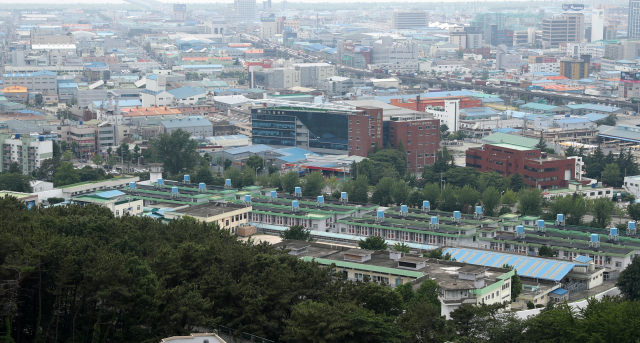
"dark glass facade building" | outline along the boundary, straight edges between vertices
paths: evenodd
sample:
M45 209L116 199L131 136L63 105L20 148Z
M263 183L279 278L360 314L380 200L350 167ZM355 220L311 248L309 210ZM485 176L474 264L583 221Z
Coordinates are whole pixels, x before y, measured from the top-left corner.
M280 147L296 147L322 153L348 153L348 144L349 130L348 118L351 112L313 108L271 107L252 110L252 144L262 144Z

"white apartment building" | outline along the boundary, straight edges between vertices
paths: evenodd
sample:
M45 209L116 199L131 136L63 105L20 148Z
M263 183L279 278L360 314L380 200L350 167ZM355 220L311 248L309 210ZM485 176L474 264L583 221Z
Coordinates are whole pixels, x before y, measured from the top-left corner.
M459 100L445 100L445 107L429 107L425 109L425 112L434 116L435 119L439 119L441 124L446 124L451 132L458 131L460 128L460 117Z
M424 28L429 26L429 13L425 11L407 11L397 10L393 12L392 21L392 29L401 30L409 29L414 28Z
M413 61L419 59L419 49L417 43L395 43L392 37L385 36L374 43L371 49L371 64L390 63L409 61Z
M605 51L604 44L600 43L566 43L566 52L568 56L578 58L582 55L589 55L593 58L600 58L604 57Z
M538 72L555 73L559 73L560 71L560 64L561 63L558 62L554 63L530 63L529 66L529 72Z
M30 175L33 170L41 166L42 161L53 157L53 145L51 140L44 140L44 137L32 138L34 137L21 137L20 134L11 134L13 135L1 134L0 139L2 143L2 158L0 161L0 169L4 172L8 171L11 164L14 162L18 163L24 175Z

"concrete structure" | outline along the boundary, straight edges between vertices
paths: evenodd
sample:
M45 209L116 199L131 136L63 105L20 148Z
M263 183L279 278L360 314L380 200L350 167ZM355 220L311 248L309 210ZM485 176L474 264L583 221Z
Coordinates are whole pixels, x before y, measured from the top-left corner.
M96 147L96 127L82 124L82 122L65 125L61 125L57 127L58 142L66 142L69 147L71 144L76 143L78 147L76 153L79 158L89 159Z
M486 144L481 148L471 148L466 151L466 166L475 168L481 171L494 171L505 177L509 176L517 172L524 178L525 183L533 187L544 189L567 187L570 181L581 179L581 168L577 160L544 153L539 149L532 148L525 146L507 143L494 143Z
M48 71L40 71L33 73L17 73L3 74L3 81L5 86L11 86L15 85L25 87L31 92L41 92L47 94L57 94L57 88L56 73Z
M413 61L417 60L419 56L419 50L417 42L412 43L408 42L394 42L393 38L389 36L383 36L381 39L373 43L371 50L371 64L390 63Z
M351 78L336 76L331 77L318 82L318 88L325 91L329 94L340 95L345 95L346 93L353 92L355 93L356 88L365 87L367 83L361 79Z
M589 69L591 57L590 55L582 55L580 59L562 59L560 62L560 75L572 79L577 80L589 77Z
M349 279L355 281L370 281L388 285L393 288L408 283L412 284L414 289L418 288L422 282L428 279L434 280L438 285L438 299L441 304L441 315L449 318L450 313L463 304L494 304L509 300L511 296L510 287L511 278L514 274L514 270L492 267L488 267L448 261L439 261L422 257L417 254L404 254L386 251L371 251L360 249L338 248L338 252L329 244L303 242L299 241L286 241L275 245L289 250L289 254L296 256L305 261L313 261L325 266L335 264L339 269L344 271Z
M542 43L544 48L555 47L559 46L560 43L581 43L584 36L584 14L580 13L564 13L558 18L548 18L543 20Z
M160 343L206 343L204 342L213 343L227 343L215 333L195 333L197 334L192 334L188 336L174 336L162 339Z
M628 27L628 37L632 39L636 39L640 38L640 1L636 0L629 0Z
M208 137L213 135L213 124L208 120L201 117L189 117L185 119L171 120L167 120L160 122L164 129L164 133L169 134L174 131L180 129L189 133L193 136L200 137Z
M175 21L186 21L187 17L187 15L186 4L173 4L172 16L172 20Z
M506 70L520 70L521 55L514 54L510 54L507 49L507 45L499 45L496 52L496 68Z
M270 15L265 17L261 17L260 38L267 40L273 40L278 32L277 27L277 23L274 14L270 14Z
M423 167L435 163L440 144L440 119L414 119L414 120L398 118L399 119L389 121L384 127L388 126L388 134L385 128L385 135L388 135L388 141L392 148L397 148L401 141L407 154L407 166L409 170L415 173L422 172Z
M235 14L241 22L253 22L256 18L256 0L234 0L233 6Z
M192 217L199 221L218 225L222 229L230 230L235 235L239 226L248 224L248 214L252 211L252 207L249 205L219 202L207 202L182 209L172 212L165 213L165 219L172 220L176 220L186 216Z
M37 29L32 29L30 33L30 43L33 47L35 45L54 44L74 44L74 37L70 33L63 31L55 29L45 29L39 28Z
M598 41L603 39L604 31L604 26L605 18L604 9L594 9L592 14L591 25L591 32L590 41L593 42Z
M392 17L392 23L391 28L397 30L403 30L415 28L425 28L429 26L429 13L425 11L414 11L394 10Z
M449 131L454 132L460 130L460 100L444 100L444 107L438 106L427 106L424 111L429 114L433 115L434 118L440 120L440 125L446 124L449 129Z
M48 140L44 140L44 136L35 138L22 136L18 134L9 135L5 134L0 134L0 142L2 142L2 158L0 161L0 170L6 173L13 162L18 163L23 175L30 175L32 171L40 167L43 161L53 157L53 148L52 141Z
M143 213L143 206L144 208L143 200L139 199L133 199L124 193L117 190L109 190L111 191L97 192L94 194L82 195L73 197L72 200L75 204L82 206L89 204L93 204L108 208L113 212L116 217L127 215L138 215Z

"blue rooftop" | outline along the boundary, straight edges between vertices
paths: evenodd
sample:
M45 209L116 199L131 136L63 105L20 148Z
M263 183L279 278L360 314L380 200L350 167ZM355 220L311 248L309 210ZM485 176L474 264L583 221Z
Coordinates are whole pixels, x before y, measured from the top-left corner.
M177 99L181 99L191 97L198 95L204 94L207 92L204 88L196 87L180 87L182 88L177 88L172 90L166 91L171 94Z
M562 288L558 288L551 292L552 293L557 295L561 295L560 296L565 294L569 292L568 290Z
M120 100L118 101L119 107L127 107L142 106L141 100L137 99L132 99L130 100ZM102 100L104 101L92 101L94 108L97 108L101 106L101 105L106 107L108 104L107 100Z
M562 119L558 120L558 122L568 124L586 123L590 122L590 120L582 118L568 118L566 119Z
M560 281L578 264L567 261L547 259L524 255L519 255L489 251L457 248L447 248L442 254L451 254L452 259L455 258L457 262L461 262L492 267L501 267L506 264L515 268L520 276L555 281Z
M585 263L589 263L589 262L593 261L593 259L589 257L582 255L580 255L576 257L573 259L579 262Z
M227 150L225 150L225 154L226 153L234 155L236 154L251 153L258 153L273 150L273 148L269 146L260 144L259 145L255 145L244 147L235 148Z
M321 155L299 148L294 147L290 148L286 148L274 150L273 153L283 155L277 158L286 162L291 163L306 159L308 155L317 156L321 156Z
M119 196L126 194L125 193L115 190L111 190L113 191L108 191L97 193L94 195L104 198L111 198Z

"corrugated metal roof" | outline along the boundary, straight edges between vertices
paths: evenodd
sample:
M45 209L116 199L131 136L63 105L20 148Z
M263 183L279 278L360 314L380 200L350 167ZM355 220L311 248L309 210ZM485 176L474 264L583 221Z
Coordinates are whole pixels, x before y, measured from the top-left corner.
M560 281L578 264L560 260L546 259L524 255L520 255L489 251L468 249L452 248L447 248L442 254L450 254L457 262L461 262L492 267L501 267L506 264L515 268L520 276L555 281Z

